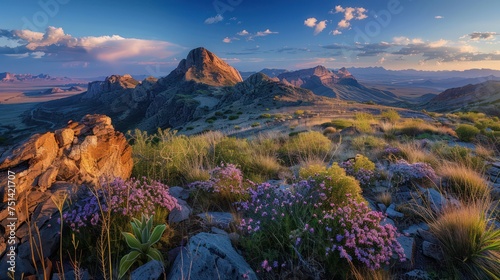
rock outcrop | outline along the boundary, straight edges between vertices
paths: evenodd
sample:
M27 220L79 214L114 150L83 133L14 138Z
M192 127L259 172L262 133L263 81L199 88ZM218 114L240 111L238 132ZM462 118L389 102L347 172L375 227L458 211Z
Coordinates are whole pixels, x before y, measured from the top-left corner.
M182 76L185 81L192 81L205 84L212 86L232 86L242 81L241 75L238 71L211 52L201 47L190 51L186 59L181 60L178 66L169 76Z
M125 179L130 177L133 165L132 156L132 150L123 134L114 130L109 117L102 115L87 115L79 122L71 122L64 128L42 134L33 135L30 139L9 151L0 160L0 192L2 199L0 206L0 225L5 229L11 220L7 218L17 218L15 231L18 261L17 272L31 274L35 272L31 260L31 245L29 241L29 232L36 234L35 240L38 240L38 231L43 244L43 255L47 257L54 253L57 249L59 236L58 231L59 226L57 219L60 215L56 203L59 197L74 194L82 184L91 185L97 185L102 177L119 177ZM2 251L3 257L0 264L0 271L6 271L6 254ZM15 186L15 200L9 200L10 196L9 186ZM15 201L15 214L7 207L9 201ZM5 239L11 232L6 232Z
M113 75L108 77L103 81L95 81L88 84L88 88L86 93L82 96L82 100L89 99L97 101L106 102L111 97L105 98L110 95L108 94L127 89L133 89L140 83L134 79L129 75L127 74L122 76L118 75ZM102 94L106 93L106 95Z
M250 267L243 257L236 252L232 246L229 237L221 234L200 233L190 238L187 246L179 254L173 264L167 279L184 279L186 275L190 275L189 279L241 279L258 279L255 273Z

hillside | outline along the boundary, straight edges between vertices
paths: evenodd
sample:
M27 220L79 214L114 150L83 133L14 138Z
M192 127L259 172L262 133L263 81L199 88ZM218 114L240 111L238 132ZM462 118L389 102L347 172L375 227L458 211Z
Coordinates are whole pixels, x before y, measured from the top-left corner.
M477 84L470 84L462 87L447 89L423 105L422 107L427 110L440 112L451 111L478 110L476 111L488 112L498 114L500 113L500 81L488 81Z

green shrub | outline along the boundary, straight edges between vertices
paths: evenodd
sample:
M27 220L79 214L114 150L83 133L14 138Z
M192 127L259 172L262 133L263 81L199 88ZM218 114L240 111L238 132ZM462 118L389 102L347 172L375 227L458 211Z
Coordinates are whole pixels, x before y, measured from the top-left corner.
M359 151L364 151L368 148L369 149L380 149L385 147L386 143L383 139L369 135L369 136L363 135L365 136L360 136L356 137L351 140L351 146L354 150Z
M239 116L237 115L231 115L227 118L230 120L235 120L239 118Z
M354 178L350 176L347 176L345 170L335 163L328 170L325 166L314 164L301 168L299 172L300 177L304 179L313 179L316 187L323 189L320 185L324 183L324 191L330 191L326 195L326 201L339 205L346 203L349 196L359 202L364 201L364 199L361 195L362 190L361 189L358 181Z
M381 113L381 117L389 122L394 124L395 123L401 118L399 114L396 110L392 109L388 109L390 110L386 110Z
M215 164L226 163L231 163L241 167L243 172L248 171L248 166L251 161L251 151L249 143L246 139L240 139L232 137L224 137L220 142L216 144L214 151L215 159Z
M251 127L256 127L260 126L260 123L259 122L255 122L251 124Z
M468 142L472 141L477 135L480 131L479 129L471 125L466 124L462 124L458 126L455 131L461 141Z
M374 171L375 169L375 163L374 163L368 158L363 155L359 154L357 155L356 155L353 167L353 171L356 172L357 172L361 169L363 169L369 171Z
M263 113L265 114L262 114L258 117L261 118L271 118L272 117L271 114L267 113Z
M295 115L300 116L304 114L306 112L303 110L296 110L294 113Z
M309 132L299 133L299 134L289 138L280 149L281 158L290 164L297 163L300 161L306 161L310 159L320 158L325 160L331 150L332 144L329 139L319 132L315 131L311 131Z

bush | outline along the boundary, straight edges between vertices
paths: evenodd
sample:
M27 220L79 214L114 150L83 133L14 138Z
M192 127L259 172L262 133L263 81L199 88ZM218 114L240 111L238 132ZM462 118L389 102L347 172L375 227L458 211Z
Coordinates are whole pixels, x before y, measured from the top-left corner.
M358 201L365 201L361 195L362 191L357 180L350 176L347 176L345 170L340 167L336 164L333 164L328 170L325 166L313 164L300 169L299 173L301 178L306 179L310 179L313 186L321 191L326 195L324 198L326 202L342 205L346 202L347 198L352 198Z
M330 140L319 132L315 131L309 132L304 132L289 138L280 149L280 152L282 159L291 164L296 163L300 161L305 161L309 159L318 158L325 159L328 155L331 150L332 144Z
M389 165L389 170L392 174L396 180L396 182L401 184L410 182L415 181L423 183L427 180L435 180L437 177L435 172L433 168L429 164L420 162L415 163L411 164L406 161L401 159L396 161L396 162Z
M72 205L70 210L63 214L64 221L69 225L72 230L78 232L80 228L95 226L99 224L101 220L101 214L110 212L113 215L125 218L128 221L133 218L140 218L142 214L149 215L155 215L157 219L165 221L169 212L175 208L179 207L177 200L169 194L169 187L159 182L142 178L142 180L132 179L125 181L118 178L113 181L108 183L102 183L102 188L95 191L88 189L83 196L84 198Z
M362 155L358 154L354 159L350 159L338 165L345 170L347 174L354 177L359 181L361 186L365 187L369 185L374 181L375 177L375 164L371 160L366 157Z
M230 120L235 120L239 118L239 115L231 115L227 118Z
M241 167L244 172L246 172L251 161L251 151L249 143L246 139L241 139L230 137L225 137L220 142L215 145L214 153L215 159L215 164L225 163L229 163L237 165Z
M349 127L350 127L353 125L353 121L352 120L340 119L335 119L330 122L329 122L322 124L322 127L327 128L325 127L331 126L337 129L343 129Z
M439 131L437 127L420 119L412 119L407 121L406 121L401 124L398 124L398 130L399 130L401 134L413 137L426 133L431 135L434 134L439 134Z
M337 131L334 127L328 126L330 127L326 127L323 131L323 135L333 134L337 132Z
M445 179L447 183L447 187L453 192L459 196L462 200L470 202L476 201L481 199L488 198L490 193L490 188L486 180L478 173L471 168L465 166L459 165L452 165L448 164L443 166L439 170L439 174Z
M235 202L240 201L247 198L249 185L244 184L242 172L233 164L221 164L221 166L217 167L210 172L211 175L209 180L204 182L199 181L190 184L190 187L210 194L210 202L216 205L222 204L226 206L230 206Z
M267 119L272 117L271 114L267 113L263 113L265 114L262 114L258 117L261 118L266 118Z
M260 126L260 123L259 122L255 122L251 124L251 127L256 127Z
M360 136L353 138L351 142L351 146L357 151L364 151L367 149L365 148L372 149L379 149L383 148L386 144L386 143L383 139L369 135L368 136L364 135L366 136Z
M471 125L465 124L460 124L455 131L461 141L468 142L472 141L479 133L480 131L479 129Z
M390 110L386 110L381 113L381 117L391 123L395 124L401 118L399 114L396 110L392 109L388 109Z
M389 224L380 225L384 214L369 210L365 203L346 197L342 205L325 203L324 198L327 194L304 180L288 189L284 189L265 183L256 187L252 192L249 200L238 205L242 213L240 229L243 233L241 243L251 263L262 278L278 279L278 276L288 275L289 278L311 279L315 277L322 279L347 279L351 272L351 265L363 269L375 270L390 260L395 252L402 260L404 253L397 239L396 228Z
M451 269L455 279L497 279L500 274L500 230L494 228L494 225L489 223L488 213L488 203L478 203L467 204L459 209L449 209L429 223L430 230L439 241L444 254L445 260L449 269Z

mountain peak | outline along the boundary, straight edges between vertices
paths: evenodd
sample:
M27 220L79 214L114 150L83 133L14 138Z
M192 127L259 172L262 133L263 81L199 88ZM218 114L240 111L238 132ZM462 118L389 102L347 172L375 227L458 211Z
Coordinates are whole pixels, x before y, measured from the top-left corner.
M184 76L182 77L187 81L193 81L213 86L231 86L242 81L240 73L234 68L218 57L213 53L202 47L200 47L190 51L186 58L182 60L174 71L175 74Z

